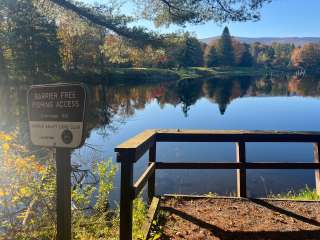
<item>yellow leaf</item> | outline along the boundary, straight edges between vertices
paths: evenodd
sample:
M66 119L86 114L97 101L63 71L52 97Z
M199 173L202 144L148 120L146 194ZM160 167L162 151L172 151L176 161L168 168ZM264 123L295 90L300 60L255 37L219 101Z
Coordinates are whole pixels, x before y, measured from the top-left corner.
M0 189L0 197L3 197L7 195L7 193L2 189Z
M8 143L4 143L3 145L2 143L2 148L4 152L8 152L10 148L9 144Z
M39 173L43 173L46 169L43 165L37 164L36 163L35 168Z
M8 142L12 141L13 138L11 136L7 135L6 135L4 139L4 141Z
M6 134L2 132L0 132L0 140L5 142L9 142L13 140L13 137L10 135Z
M25 197L27 197L31 195L32 193L30 189L31 188L26 187L22 187L21 189L20 187L20 194Z

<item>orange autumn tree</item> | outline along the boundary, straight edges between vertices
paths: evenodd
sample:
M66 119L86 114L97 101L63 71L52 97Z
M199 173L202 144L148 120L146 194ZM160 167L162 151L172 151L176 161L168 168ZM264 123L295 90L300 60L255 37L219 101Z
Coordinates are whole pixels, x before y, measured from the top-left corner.
M117 65L121 65L129 67L157 67L165 65L167 61L167 57L166 53L164 49L154 49L151 45L147 45L142 48L136 47L129 44L125 40L118 36L114 35L108 35L105 40L105 44L102 48L102 51L109 63Z
M317 70L320 63L320 44L310 43L301 47L294 49L291 56L291 61L293 66L298 67L303 67L309 70Z

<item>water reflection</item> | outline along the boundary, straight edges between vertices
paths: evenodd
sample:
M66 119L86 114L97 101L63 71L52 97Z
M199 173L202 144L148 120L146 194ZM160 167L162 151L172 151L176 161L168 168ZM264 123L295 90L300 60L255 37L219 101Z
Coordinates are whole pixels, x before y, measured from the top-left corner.
M100 150L103 158L108 158L114 156L113 149L116 145L146 128L256 129L307 130L320 130L320 126L313 119L320 118L320 103L317 99L320 94L320 79L312 77L299 78L295 76L290 77L285 75L278 78L268 76L260 78L245 76L229 78L194 79L164 83L124 86L116 86L94 85L89 86L89 101L86 137L86 144ZM173 174L169 170L157 173L157 189L158 193L171 192L194 193L214 192L225 193L234 191L235 185L234 171L178 171ZM30 149L34 149L29 140L26 107L26 97L27 85L0 85L0 130L8 132L17 129L20 141L29 145ZM159 144L158 159L162 161L235 161L234 147L232 144L191 144ZM275 192L286 191L289 187L298 188L308 184L312 186L314 182L312 171L261 171L249 171L248 178L248 191L253 194L264 195L271 191ZM270 145L248 144L248 159L252 161L312 161L312 147L308 145ZM90 166L92 152L84 147L74 152L73 160L86 166ZM136 166L135 176L139 175L145 166L147 158L143 158ZM119 179L117 175L115 187L119 187ZM112 197L117 198L119 193L115 192ZM301 96L309 98L297 98L293 96ZM212 184L203 184L203 182L212 182Z
M226 113L228 105L235 99L247 96L308 96L317 97L320 93L320 82L318 78L310 77L301 79L295 76L290 77L284 76L277 78L256 78L249 76L241 76L229 78L213 78L202 80L194 79L163 83L127 86L119 86L89 85L89 100L87 128L87 138L92 130L99 130L100 134L106 136L116 131L119 126L124 123L139 110L143 110L147 104L155 100L162 109L166 105L179 106L187 119L191 108L200 99L204 98L217 105L222 116ZM28 129L26 107L26 92L29 85L0 85L0 130L8 132L19 128L20 138L23 143L28 142Z
M314 78L309 78L299 79L294 76L289 79L273 79L265 78L255 79L249 76L226 78L213 78L205 80L185 80L172 83L168 83L149 85L126 87L107 88L105 96L107 100L105 101L110 111L126 118L134 114L136 110L144 109L145 105L156 99L159 105L163 107L166 103L174 106L181 105L181 109L185 116L188 117L188 112L192 106L201 98L205 98L214 103L219 105L219 109L222 116L226 111L228 106L232 100L245 96L318 96L320 92L319 89L319 80Z

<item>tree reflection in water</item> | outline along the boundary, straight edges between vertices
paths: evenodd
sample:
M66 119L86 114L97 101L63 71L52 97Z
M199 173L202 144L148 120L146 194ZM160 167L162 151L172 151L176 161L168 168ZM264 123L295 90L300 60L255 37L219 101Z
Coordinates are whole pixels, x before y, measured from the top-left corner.
M319 96L320 91L320 82L318 78L308 77L301 79L295 76L290 77L272 78L268 77L262 78L257 78L249 76L240 76L236 77L227 77L203 79L191 79L164 83L124 86L88 85L89 95L87 125L87 130L86 137L89 137L90 133L93 129L98 131L99 134L106 136L110 133L116 131L118 127L135 114L136 110L143 109L154 100L161 108L166 104L174 106L180 106L185 117L188 117L188 113L190 109L199 99L204 98L217 105L221 114L225 114L228 106L232 100L246 96ZM7 131L11 131L18 129L20 140L25 143L29 141L26 107L26 92L29 85L0 85L0 130Z

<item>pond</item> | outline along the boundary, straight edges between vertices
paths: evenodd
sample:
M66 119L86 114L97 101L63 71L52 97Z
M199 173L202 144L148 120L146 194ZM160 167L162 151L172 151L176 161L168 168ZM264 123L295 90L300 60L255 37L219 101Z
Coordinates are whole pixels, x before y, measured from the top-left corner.
M73 163L81 164L82 168L90 168L94 161L111 159L115 162L114 148L120 143L146 129L153 128L193 129L252 130L275 130L320 131L320 83L319 79L312 77L299 78L295 76L263 77L240 77L185 80L181 81L128 86L113 86L95 85L89 86L88 130L84 147L74 151L72 157ZM236 189L236 170L159 170L156 175L156 194L168 193L201 194L212 192L225 195L233 195ZM236 160L235 143L158 143L157 148L157 160L171 162L213 162L232 162ZM314 172L310 170L248 170L247 179L247 187L248 195L254 197L283 192L302 188L306 185L314 187ZM29 145L31 149L35 149L29 142L26 106L26 95L27 85L10 86L6 85L0 85L0 130L8 132L17 129L20 141ZM313 162L313 144L281 143L249 143L247 147L247 161L262 162ZM134 174L136 179L146 167L147 159L146 155L135 164ZM112 199L117 200L119 196L119 171L115 180L115 190L112 194Z

